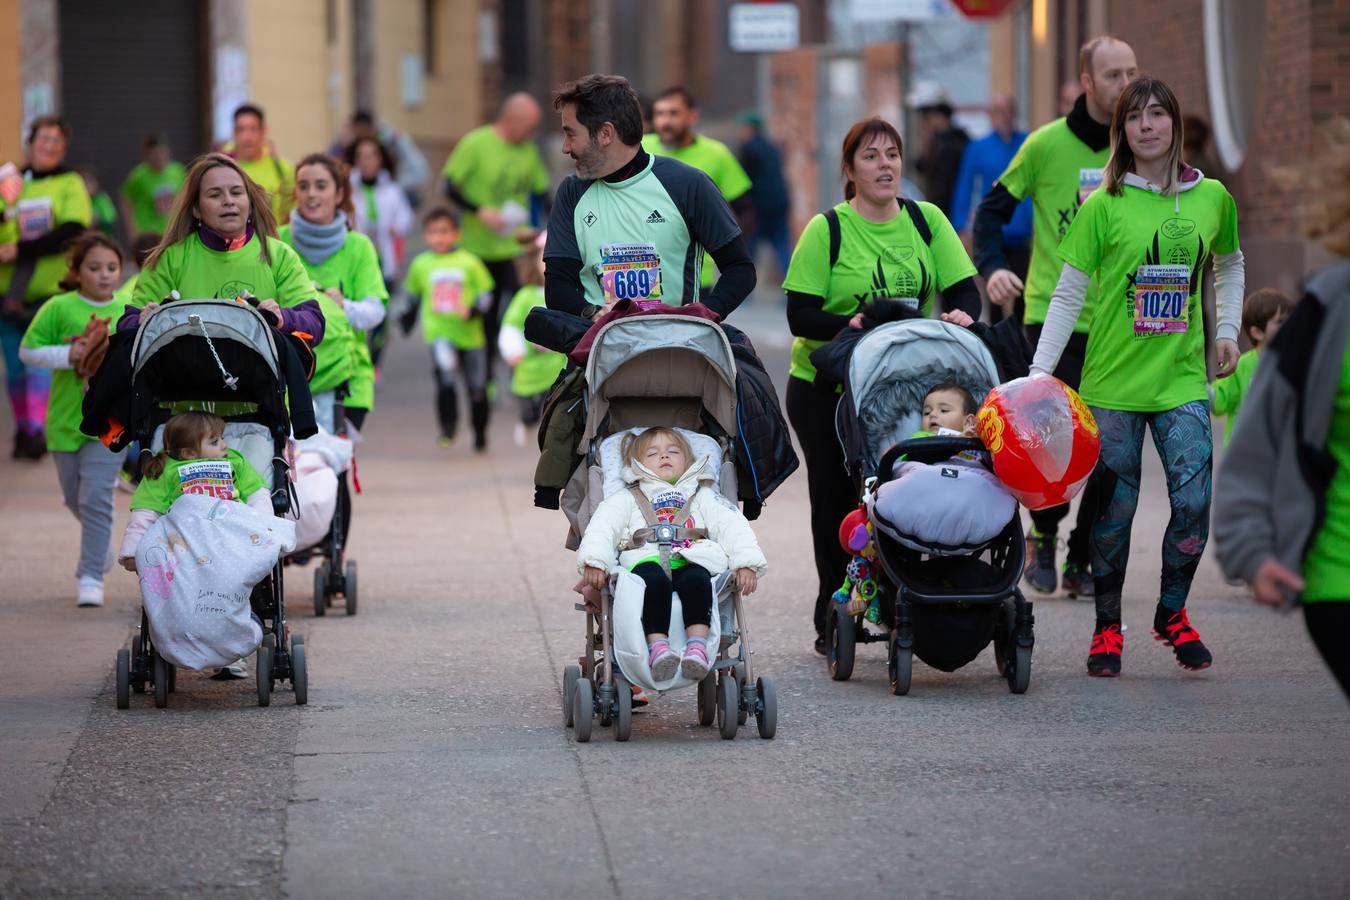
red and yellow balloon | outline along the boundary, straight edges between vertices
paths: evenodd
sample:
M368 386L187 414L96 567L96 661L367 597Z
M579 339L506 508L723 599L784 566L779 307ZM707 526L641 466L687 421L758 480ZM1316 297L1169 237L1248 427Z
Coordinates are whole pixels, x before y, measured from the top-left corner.
M1097 423L1077 392L1051 375L1035 375L1003 384L989 393L978 413L978 434L991 454L995 473L1020 503L1031 509L1042 509L1066 503L1079 493L1096 464L1100 453L1100 438Z

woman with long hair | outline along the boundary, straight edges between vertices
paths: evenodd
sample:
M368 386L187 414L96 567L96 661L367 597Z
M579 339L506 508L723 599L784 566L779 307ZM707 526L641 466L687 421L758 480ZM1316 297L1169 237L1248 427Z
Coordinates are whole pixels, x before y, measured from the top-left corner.
M414 226L414 215L405 190L396 180L395 160L387 147L374 137L358 137L347 149L345 159L350 169L350 187L355 216L352 226L371 240L377 251L387 293L394 291L405 260L407 240ZM370 358L372 371L378 367L386 339L386 323L382 322L368 330L364 355Z
M1234 374L1239 354L1237 343L1244 289L1244 274L1235 203L1222 184L1183 162L1183 118L1177 98L1165 83L1145 75L1130 83L1118 100L1111 125L1111 152L1100 187L1083 204L1059 247L1065 267L1052 298L1031 372L1052 373L1080 314L1089 281L1095 278L1099 294L1090 325L1080 392L1101 430L1101 454L1097 472L1099 506L1091 541L1097 619L1087 663L1089 676L1114 676L1120 674L1123 645L1121 601L1140 486L1144 432L1149 428L1164 468L1172 514L1162 538L1161 585L1152 625L1155 637L1170 647L1183 669L1209 668L1213 657L1190 622L1184 605L1208 537L1212 486L1212 441L1200 283L1207 260L1214 258L1218 315L1216 346L1221 377Z

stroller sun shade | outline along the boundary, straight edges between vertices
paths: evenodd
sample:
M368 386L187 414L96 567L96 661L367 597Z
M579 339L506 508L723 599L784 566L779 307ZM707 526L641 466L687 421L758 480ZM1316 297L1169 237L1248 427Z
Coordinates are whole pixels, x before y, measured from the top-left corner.
M180 300L163 306L144 318L132 349L133 379L151 391L159 401L194 400L223 400L257 402L262 395L276 392L280 383L280 369L274 336L260 313L247 305L225 300Z
M736 369L730 345L722 329L713 322L682 315L637 317L609 322L597 336L587 362L586 377L590 396L584 440L587 444L599 434L607 419L609 432L630 427L663 424L698 430L702 424L702 414L705 410L729 436L737 434L736 411Z
M882 324L858 341L849 359L846 391L837 408L836 423L839 439L850 467L861 470L864 477L874 476L878 460L887 448L910 437L920 428L923 397L936 385L951 382L966 388L979 404L999 380L996 362L981 340L967 329L938 320L910 320Z

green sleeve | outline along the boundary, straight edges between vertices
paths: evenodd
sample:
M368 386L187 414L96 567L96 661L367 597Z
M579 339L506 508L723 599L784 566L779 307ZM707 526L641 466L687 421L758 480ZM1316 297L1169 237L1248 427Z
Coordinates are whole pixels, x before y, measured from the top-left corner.
M268 248L272 258L272 269L278 296L274 298L281 307L291 307L315 297L314 281L305 268L298 255L291 247L278 239L270 239Z
M1225 189L1222 197L1225 208L1223 212L1223 223L1215 242L1214 252L1221 255L1236 252L1239 248L1238 226L1236 206L1233 198L1229 192Z
M930 203L920 202L920 207L932 235L930 247L934 258L938 290L945 290L953 284L976 275L976 270L965 248L950 222L940 208Z
M474 133L470 132L455 145L443 168L443 176L454 182L462 191L470 172L475 167L474 152L475 148Z
M722 161L717 170L716 184L726 200L732 202L738 199L748 191L752 185L750 178L729 148L722 146Z
M1035 148L1037 143L1035 134L1025 140L1006 169L996 182L1002 185L1011 195L1020 201L1033 192L1036 179Z
M1070 225L1058 249L1061 260L1087 274L1092 275L1099 269L1104 242L1105 222L1108 201L1116 199L1103 190L1093 191L1084 203Z
M512 298L503 317L502 325L523 330L525 320L534 304L534 286L527 285L520 288Z
M67 179L60 197L60 209L54 212L54 221L57 223L74 221L86 226L92 225L92 201L84 186L82 178L78 173L72 173Z
M40 307L24 333L19 346L32 349L58 345L65 343L65 336L60 333L59 303L48 302Z
M241 500L246 501L258 490L265 490L266 485L260 474L243 455L232 449L227 451L227 455L230 460L235 477L235 485Z
M828 226L823 214L818 214L809 221L795 247L783 285L783 289L820 297L827 297L830 283L829 246Z
M1213 393L1212 415L1217 416L1227 416L1232 414L1240 408L1245 386L1240 371L1228 377L1217 380L1213 386Z
M359 300L374 297L387 302L388 298L388 291L385 285L376 250L370 240L358 234L360 240L356 242L356 259L352 285L353 297L348 299Z
M149 509L164 514L170 505L168 501L168 479L163 474L158 478L143 477L133 493L130 503L130 510Z
M138 195L142 173L145 170L139 165L132 169L122 184L119 190L120 195L129 199L133 199Z
M152 302L159 303L174 289L176 281L174 271L179 250L182 249L177 245L165 248L153 267L142 270L137 280L129 305L141 308Z
M420 254L411 262L403 287L407 294L420 298L425 289L425 254Z

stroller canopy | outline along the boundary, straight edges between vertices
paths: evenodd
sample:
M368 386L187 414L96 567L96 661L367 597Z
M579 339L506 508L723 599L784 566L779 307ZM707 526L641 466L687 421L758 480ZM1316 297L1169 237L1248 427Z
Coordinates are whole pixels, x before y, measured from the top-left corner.
M704 410L729 435L736 436L736 367L728 339L720 327L710 320L678 315L658 315L618 319L605 325L596 337L587 362L588 409L584 442L588 444L608 424L606 433L627 428L659 424L701 430Z
M858 341L849 360L846 390L836 413L837 432L847 460L854 466L861 466L864 477L873 475L879 458L887 448L919 431L923 398L936 385L949 382L961 385L974 396L978 404L999 381L998 369L992 355L981 340L965 328L932 319L910 319L880 325Z
M275 381L280 377L277 348L271 330L260 313L249 305L230 300L180 300L165 305L143 318L132 349L133 377L138 376L155 354L180 337L208 338L212 341L229 341L244 345L261 358Z

